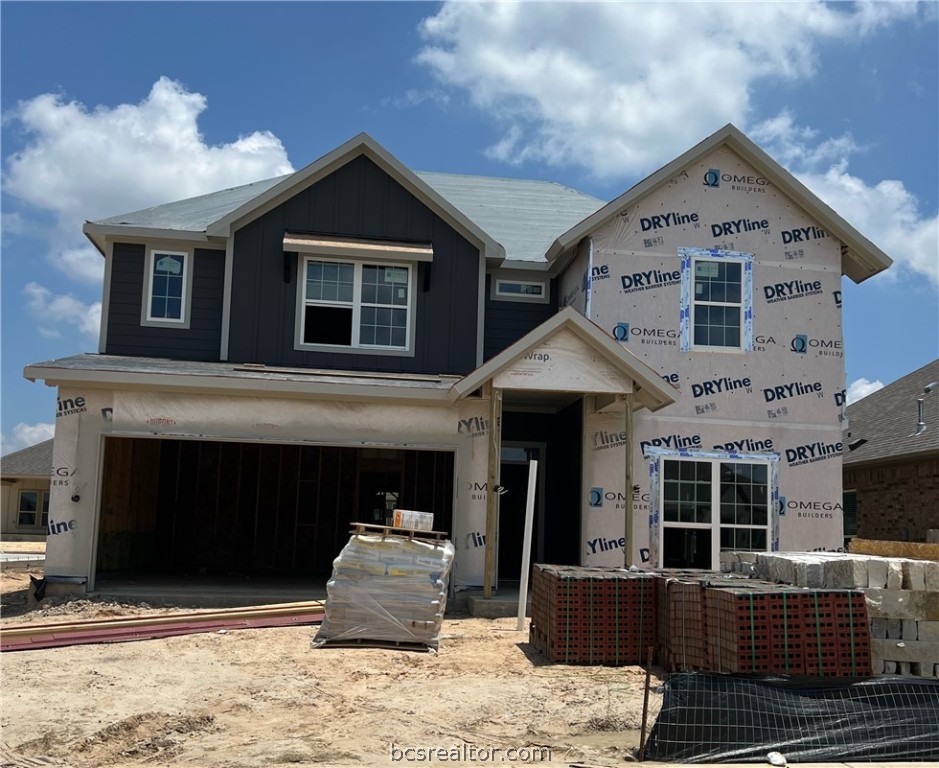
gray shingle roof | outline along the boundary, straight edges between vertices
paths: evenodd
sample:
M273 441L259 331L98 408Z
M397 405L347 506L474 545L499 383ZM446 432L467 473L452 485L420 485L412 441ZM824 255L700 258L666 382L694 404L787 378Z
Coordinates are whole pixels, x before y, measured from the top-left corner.
M52 474L53 454L53 440L50 439L26 448L6 455L0 458L0 473L4 478L21 477L48 477Z
M844 462L846 466L873 461L899 459L912 454L939 452L939 386L927 394L923 394L924 386L939 381L939 358L849 406L846 410L848 418L848 429L845 434ZM924 398L926 431L914 437L917 421L917 400L920 396ZM850 452L848 445L858 439L866 439L866 443Z
M505 248L507 261L544 262L545 253L555 238L601 207L603 201L554 182L510 179L439 173L417 173L419 177ZM282 176L95 221L98 225L139 227L203 233L208 226L287 178Z

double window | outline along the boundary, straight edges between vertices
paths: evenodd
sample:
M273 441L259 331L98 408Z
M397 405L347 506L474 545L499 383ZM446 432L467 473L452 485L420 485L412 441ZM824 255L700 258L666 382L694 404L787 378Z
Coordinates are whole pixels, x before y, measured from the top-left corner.
M770 501L769 462L752 462L717 459L677 458L662 457L660 502L662 534L660 566L667 567L718 569L721 550L765 551L769 548L771 516Z
M189 328L189 307L191 292L192 270L192 254L185 252L151 249L148 253L146 264L145 289L141 321L143 325L166 327Z
M22 490L19 494L17 521L17 528L38 528L45 529L48 524L49 502L49 495L47 491L35 490Z
M414 288L414 266L409 264L383 264L304 257L300 263L298 348L374 350L408 352L412 347Z

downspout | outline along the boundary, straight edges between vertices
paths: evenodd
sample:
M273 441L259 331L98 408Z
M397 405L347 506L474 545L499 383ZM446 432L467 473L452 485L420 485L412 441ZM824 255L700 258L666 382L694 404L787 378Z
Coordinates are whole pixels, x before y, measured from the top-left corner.
M625 492L624 496L626 545L623 549L624 567L629 568L632 563L634 543L633 480L632 466L633 462L633 392L622 395L625 409L624 418L624 429L626 433L626 439L624 447L625 479Z
M594 244L592 238L588 236L588 260L587 269L585 277L585 317L591 319L592 280L594 253Z

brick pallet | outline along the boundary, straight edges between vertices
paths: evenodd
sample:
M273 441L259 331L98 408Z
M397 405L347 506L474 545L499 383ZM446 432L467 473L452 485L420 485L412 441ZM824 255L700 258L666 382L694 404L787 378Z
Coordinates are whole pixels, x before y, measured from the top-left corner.
M541 565L534 565L532 581L532 624L530 634L532 644L551 661L574 664L603 665L630 665L644 663L648 649L655 641L655 612L654 583L651 574L610 569Z
M858 676L871 674L871 646L867 623L867 612L863 594L853 590L806 590L755 582L744 587L708 588L705 595L706 617L708 629L708 659L711 669L723 672L801 674L817 676Z
M657 611L656 658L659 664L669 671L691 671L708 669L706 616L704 608L704 581L700 572L682 571L656 572L656 605Z

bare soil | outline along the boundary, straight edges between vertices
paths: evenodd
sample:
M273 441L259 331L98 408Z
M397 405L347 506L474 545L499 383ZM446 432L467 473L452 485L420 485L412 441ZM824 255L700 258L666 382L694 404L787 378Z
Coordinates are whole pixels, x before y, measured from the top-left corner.
M438 654L362 648L310 648L316 626L229 631L116 644L85 645L3 654L0 766L72 766L79 768L152 765L240 767L282 765L392 765L392 748L429 747L485 756L487 748L550 749L552 765L613 766L631 758L638 745L645 671L638 667L581 667L549 664L529 645L527 633L515 631L515 619L489 620L455 616L446 620ZM2 627L124 615L158 614L173 610L82 600L68 603L45 601L33 609L27 604L28 571L2 573ZM661 702L655 691L650 697L650 725ZM467 764L487 764L483 759L466 759Z

